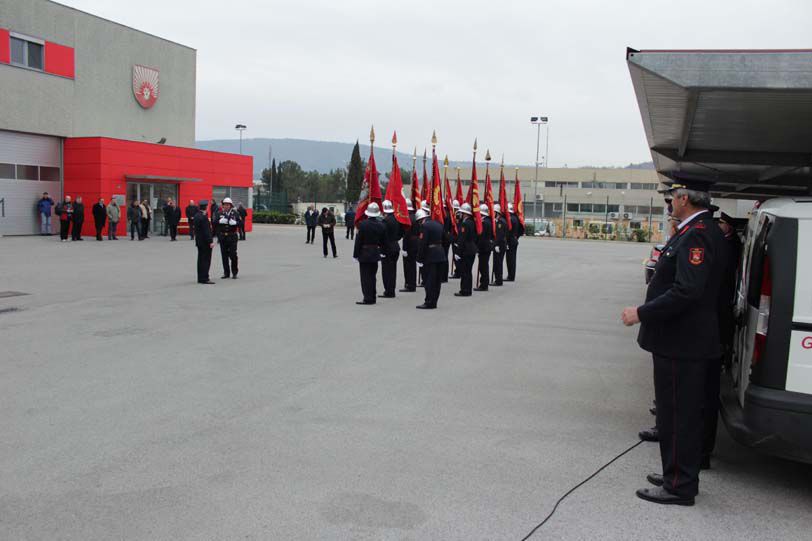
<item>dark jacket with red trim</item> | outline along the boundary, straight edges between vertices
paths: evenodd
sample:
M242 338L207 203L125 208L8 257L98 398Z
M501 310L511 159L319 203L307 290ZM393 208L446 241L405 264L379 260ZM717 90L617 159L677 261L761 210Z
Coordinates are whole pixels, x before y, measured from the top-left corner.
M647 291L646 302L637 309L641 324L638 341L641 348L659 356L675 359L713 359L721 357L722 351L720 341L718 319L718 295L723 271L726 265L726 254L721 248L724 242L723 234L708 211L695 218L676 235L664 248Z

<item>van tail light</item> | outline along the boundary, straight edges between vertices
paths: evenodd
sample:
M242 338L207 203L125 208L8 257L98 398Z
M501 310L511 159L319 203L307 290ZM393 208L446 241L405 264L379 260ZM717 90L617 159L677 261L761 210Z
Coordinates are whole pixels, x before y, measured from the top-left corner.
M769 324L770 309L772 292L772 281L770 271L770 261L769 256L765 256L763 269L760 300L758 310L758 316L756 326L755 339L752 365L757 364L762 358L764 354Z

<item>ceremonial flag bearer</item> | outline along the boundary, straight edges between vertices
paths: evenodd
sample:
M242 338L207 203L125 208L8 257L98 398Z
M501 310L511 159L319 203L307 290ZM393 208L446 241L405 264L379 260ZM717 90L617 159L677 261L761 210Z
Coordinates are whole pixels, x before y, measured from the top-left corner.
M415 308L422 309L435 309L441 292L441 276L443 263L448 261L443 249L443 240L445 236L443 224L428 218L427 213L421 209L416 216L421 225L420 240L418 254L418 264L422 266L424 272L425 302Z

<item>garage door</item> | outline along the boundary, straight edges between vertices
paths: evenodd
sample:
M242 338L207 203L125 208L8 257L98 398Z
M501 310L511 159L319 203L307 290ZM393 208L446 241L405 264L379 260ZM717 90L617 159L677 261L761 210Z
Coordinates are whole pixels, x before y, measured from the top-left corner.
M61 142L59 138L4 131L0 130L0 235L28 235L40 232L40 223L36 208L37 203L43 192L48 192L56 202L61 196Z

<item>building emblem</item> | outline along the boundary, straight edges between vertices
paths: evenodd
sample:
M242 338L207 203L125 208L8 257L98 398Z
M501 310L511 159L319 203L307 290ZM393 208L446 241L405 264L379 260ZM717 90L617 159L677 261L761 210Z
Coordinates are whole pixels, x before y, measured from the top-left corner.
M159 70L139 65L133 65L133 92L136 100L142 108L149 109L153 107L159 96Z

